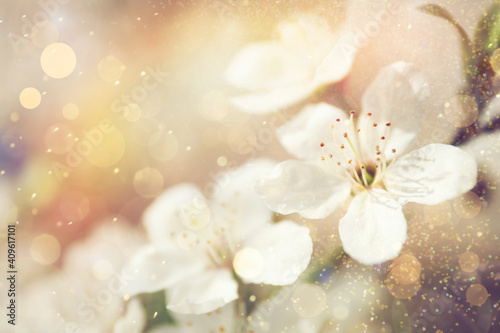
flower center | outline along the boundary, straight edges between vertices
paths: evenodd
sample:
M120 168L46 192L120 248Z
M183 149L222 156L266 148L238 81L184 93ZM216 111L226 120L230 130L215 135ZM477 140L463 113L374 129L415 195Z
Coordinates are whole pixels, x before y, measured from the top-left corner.
M340 119L336 119L336 124L332 125L332 132L334 147L326 147L323 141L320 145L323 151L321 158L327 165L331 167L343 178L351 182L356 186L365 188L377 186L382 179L390 158L386 157L387 144L390 133L390 121L380 126L375 122L371 123L368 119L372 116L371 112L366 115L366 124L365 128L355 128L354 121L354 117L355 111L350 111L350 118L342 123ZM391 149L392 154L396 153L396 149ZM330 150L329 154L326 150Z

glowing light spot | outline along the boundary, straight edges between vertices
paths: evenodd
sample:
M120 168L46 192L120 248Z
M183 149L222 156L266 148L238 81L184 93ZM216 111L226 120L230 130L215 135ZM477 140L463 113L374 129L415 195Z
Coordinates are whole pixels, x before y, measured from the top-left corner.
M120 59L113 55L108 55L99 61L97 68L98 73L102 80L112 83L120 79L124 72L126 68L124 64L122 63Z
M140 170L135 173L133 181L133 186L136 192L140 195L147 198L154 197L160 194L163 188L163 177L161 173L157 170L153 168L147 167Z
M324 311L326 303L326 295L322 288L318 286L311 284L303 284L295 290L291 299L295 311L302 317L309 318L316 317Z
M78 106L72 103L69 103L63 106L62 112L63 116L68 120L73 120L77 118L79 114L79 110Z
M471 272L475 271L478 267L480 262L480 260L477 254L473 252L469 251L464 253L460 256L459 260L459 264L462 270L466 272Z
M54 43L47 46L43 51L40 58L41 66L43 70L49 77L56 78L64 78L70 75L74 70L76 66L76 57L75 53L72 48L68 45L64 43Z
M219 156L217 159L217 164L222 167L226 166L228 161L228 159L224 156Z
M263 266L263 260L262 256L259 251L255 249L247 247L237 252L234 258L233 262L233 266L235 271L240 277L249 279L258 276L262 272Z
M10 114L10 120L13 122L18 122L20 118L20 117L19 113L15 112L14 112Z
M97 260L92 266L92 272L95 278L99 279L100 280L106 280L110 278L111 277L114 270L113 266L109 261L105 260Z
M55 262L59 258L60 254L60 245L56 238L51 235L47 234L43 234L36 237L33 241L30 248L30 252L33 259L37 262L43 265L49 265Z
M481 200L478 195L473 192L469 191L463 195L454 199L453 202L453 206L454 210L459 217L464 218L472 218L478 215L482 207Z
M35 46L42 49L51 44L57 42L59 38L59 31L57 27L53 23L46 21L40 21L35 24L32 28L31 33L31 40Z
M449 107L445 107L445 115L448 121L454 126L459 128L466 127L472 124L476 121L478 114L478 107L476 103L470 96L464 95L456 95L449 103Z
M194 199L191 203L182 207L179 213L180 218L184 226L192 230L199 230L205 228L209 224L211 216L211 211L207 204L201 201Z
M41 95L39 91L35 88L31 87L26 87L28 88L23 89L20 94L19 96L19 100L22 106L27 109L33 109L37 107L38 107L41 102Z
M466 295L467 301L471 304L475 306L480 306L484 304L487 300L489 296L487 290L483 285L479 284L472 284L467 290Z

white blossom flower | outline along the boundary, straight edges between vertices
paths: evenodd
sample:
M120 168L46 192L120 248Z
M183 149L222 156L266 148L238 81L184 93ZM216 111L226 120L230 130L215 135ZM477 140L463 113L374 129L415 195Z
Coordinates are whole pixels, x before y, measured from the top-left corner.
M249 92L231 99L233 104L246 111L256 113L266 113L299 102L307 97L321 86L339 81L346 76L352 65L356 49L351 46L352 33L341 37L341 28L334 32L325 20L315 16L302 15L293 21L282 22L277 28L280 40L256 42L243 47L235 56L226 70L226 80L234 86Z
M407 224L401 206L408 202L435 204L454 197L472 188L476 184L477 167L473 158L459 148L442 144L431 144L403 155L418 133L426 100L429 93L425 79L411 65L400 62L382 69L363 97L362 112L355 123L353 113L349 118L340 110L327 104L319 104L306 107L298 116L277 131L283 145L292 155L309 161L290 160L280 163L272 173L258 181L256 190L271 209L282 214L296 212L306 218L319 219L329 215L353 194L354 196L346 214L340 221L339 232L345 251L355 259L364 264L379 263L396 257L406 240Z
M257 175L271 169L274 164L268 161L258 160L223 175L214 184L216 189L209 203L199 189L191 184L178 185L164 192L145 212L143 221L152 244L139 250L127 265L128 271L136 273L137 277L127 290L128 295L167 289L167 308L175 312L183 314L193 313L198 314L210 312L238 298L238 279L245 283L279 285L292 284L308 265L312 251L312 241L309 235L309 230L290 221L271 223L273 214L255 194L252 187Z

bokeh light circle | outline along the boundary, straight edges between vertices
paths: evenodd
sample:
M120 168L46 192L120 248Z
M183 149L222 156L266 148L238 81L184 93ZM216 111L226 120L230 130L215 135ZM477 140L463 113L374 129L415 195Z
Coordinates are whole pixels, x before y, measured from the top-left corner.
M253 248L248 247L242 249L237 252L234 258L233 262L233 266L235 271L240 277L249 279L258 276L262 272L263 266L263 260L262 256L259 251Z
M476 121L478 114L478 107L476 103L470 96L466 95L457 95L445 104L445 114L446 118L450 123L456 127L461 128L466 127L472 124Z
M69 120L73 120L77 118L79 114L80 110L79 110L78 106L72 103L65 104L62 110L62 113L65 119Z
M161 173L157 169L146 167L136 172L134 176L133 182L133 186L136 192L143 197L148 198L154 197L160 194L163 188L163 177Z
M484 304L487 300L489 295L487 290L483 285L479 284L472 284L467 290L466 295L467 301L471 304L475 306L480 306Z
M471 272L475 271L478 267L480 262L480 260L477 254L473 252L469 251L464 253L460 256L459 260L459 264L462 270L466 272Z
M482 204L481 200L477 194L471 191L470 191L458 197L453 200L453 207L455 212L459 217L468 219L477 216L482 208Z
M98 73L102 80L109 82L114 82L120 79L124 72L126 68L120 59L113 55L108 55L99 61L97 67Z
M19 100L22 106L27 109L33 109L37 107L38 107L41 102L41 95L39 91L35 88L33 87L28 87L24 89L23 89L20 94L19 96Z
M42 52L40 60L41 66L44 72L50 77L58 79L67 77L73 72L76 66L76 55L72 48L68 45L64 43L52 43L45 48Z
M30 250L31 256L35 261L43 265L49 265L55 262L59 258L61 249L58 240L53 236L49 234L43 234L36 237L31 244Z

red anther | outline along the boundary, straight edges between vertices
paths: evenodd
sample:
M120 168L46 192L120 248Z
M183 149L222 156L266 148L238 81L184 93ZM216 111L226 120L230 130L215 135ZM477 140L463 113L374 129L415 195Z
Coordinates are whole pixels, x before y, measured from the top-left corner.
M361 132L360 131L360 129L357 129L357 133Z
M324 156L321 156L321 160L324 161L325 160Z
M347 133L344 133L344 138L347 138Z
M355 112L356 111L352 110L351 109L350 114L354 115L352 114L355 114Z
M330 156L328 157L333 158L333 155L331 154L328 155Z
M385 126L391 126L391 123L389 122L385 124L387 125Z
M365 166L363 165L360 167L363 169L365 169Z
M340 147L340 149L344 149L345 147L343 143Z
M393 148L392 151L392 153L396 153L396 149Z
M322 142L320 144L321 147L324 147L325 144Z
M382 135L381 140L385 140L385 136L383 136Z
M341 166L341 163L339 162L336 163L338 164L336 165Z
M372 116L372 113L367 113L368 118L369 117Z
M379 162L380 160L380 158L377 158L376 161Z
M340 119L338 118L337 117L336 122L340 122Z
M352 163L352 159L351 158L348 162L350 165Z
M377 127L377 123L373 123L373 127Z
M375 154L380 155L382 153L379 151Z

